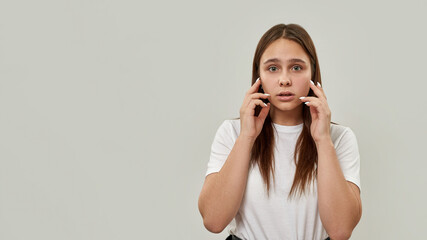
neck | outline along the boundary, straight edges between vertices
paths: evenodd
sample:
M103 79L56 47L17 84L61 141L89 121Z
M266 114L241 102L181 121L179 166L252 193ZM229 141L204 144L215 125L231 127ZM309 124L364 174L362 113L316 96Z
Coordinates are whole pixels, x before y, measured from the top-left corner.
M270 117L272 120L272 122L280 125L291 126L299 125L299 124L303 123L302 111L303 107L302 105L292 110L282 110L272 107L270 110Z

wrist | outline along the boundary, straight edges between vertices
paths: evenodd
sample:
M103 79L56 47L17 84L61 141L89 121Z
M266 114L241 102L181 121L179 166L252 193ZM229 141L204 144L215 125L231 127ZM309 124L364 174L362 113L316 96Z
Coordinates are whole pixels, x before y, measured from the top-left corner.
M253 145L256 139L256 136L255 138L253 137L247 136L240 134L237 139L237 140L248 143L252 145Z
M325 138L324 138L317 141L315 141L315 143L317 147L326 146L334 146L331 138L329 137Z

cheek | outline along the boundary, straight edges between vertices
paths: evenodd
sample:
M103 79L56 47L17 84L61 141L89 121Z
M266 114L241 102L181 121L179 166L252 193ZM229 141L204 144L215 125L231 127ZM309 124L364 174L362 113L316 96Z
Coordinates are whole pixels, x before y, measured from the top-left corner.
M309 86L306 86L305 91L306 96L308 96L311 89Z
M310 88L310 79L308 78L303 78L305 79L301 79L297 82L294 84L298 84L298 88L301 89L307 90L307 92Z
M300 82L300 86L299 84L298 89L300 89L302 95L307 96L308 96L310 89L311 89L309 84L310 84L309 80L305 81Z
M274 87L272 83L268 81L265 81L261 83L262 86L264 90L264 92L269 93L272 91L270 90L275 88Z

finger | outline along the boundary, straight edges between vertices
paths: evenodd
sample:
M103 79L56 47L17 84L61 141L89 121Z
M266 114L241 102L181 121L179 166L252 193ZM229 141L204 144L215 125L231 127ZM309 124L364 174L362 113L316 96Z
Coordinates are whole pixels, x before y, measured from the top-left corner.
M252 102L256 104L254 105L258 105L262 107L267 107L267 104L262 101L263 100L258 99L254 99Z
M258 90L261 83L260 78L258 78L255 82L249 89L247 92L248 95L254 93L256 93Z
M311 79L310 81L310 87L313 91L317 97L326 99L326 97L323 91L323 89L321 89L318 85L317 87Z
M327 99L326 95L323 88L320 83L321 82L317 82L317 86L319 90L323 93L325 99Z
M308 96L310 97L303 97L305 96L298 98L303 102L308 102L316 100L315 99L319 100L320 99L316 97L312 97Z
M323 107L323 103L325 102L322 102L327 100L323 100L317 97L300 97L300 100L306 104L306 105L310 106ZM310 103L314 103L310 105L309 105Z
M313 106L317 108L318 107L321 105L321 100L319 98L313 97L307 97L303 99L300 100L304 101L305 104L309 106Z
M245 94L245 96L242 106L246 106L248 105L250 100L251 100L250 95L254 93L258 92L258 91L260 84L259 78L258 78L253 85L249 88Z
M262 119L264 121L269 112L270 108L270 105L272 104L268 103L267 102L267 106L262 108L258 116L258 118Z
M263 108L267 107L268 105L263 102L263 101L258 99L256 100L254 99L249 102L248 106L240 108L242 109L243 114L253 116L255 113L255 109L257 105L262 107Z
M319 114L323 116L327 116L329 111L328 111L320 100L316 98L315 97L312 101L306 102L304 103L311 108L310 109L310 110L314 110Z
M257 105L263 107L267 107L268 105L263 102L264 101L257 99L255 99L251 101L248 106L251 109L255 109L255 108Z
M269 97L271 95L267 93L253 93L255 94L251 94L250 97L253 99L263 98L264 99Z
M258 83L256 83L248 90L245 96L244 103L243 101L243 106L247 106L249 104L250 100L255 99L263 98L264 99L269 99L267 98L271 95L267 93L259 93L256 89L255 93L251 93L251 91L252 87L253 87ZM258 82L260 82L259 80Z
M319 108L320 107L320 103L318 101L312 100L314 101L308 101L304 103L307 105L307 106Z
M242 105L242 109L253 108L253 110L256 106L257 105L262 106L260 107L264 107L266 106L262 100L255 98L250 98L247 100L248 102L247 106Z
M248 97L250 102L250 100L259 99L269 99L270 94L264 93L255 93L253 94L252 94ZM249 105L249 102L248 103Z
M314 107L309 107L311 116L312 116L312 119L313 121L318 119L318 113L316 108Z
M306 105L310 107L310 110L314 110L314 109L323 116L330 116L331 114L331 110L330 112L329 106L325 100L315 97L300 97L301 101L303 101Z

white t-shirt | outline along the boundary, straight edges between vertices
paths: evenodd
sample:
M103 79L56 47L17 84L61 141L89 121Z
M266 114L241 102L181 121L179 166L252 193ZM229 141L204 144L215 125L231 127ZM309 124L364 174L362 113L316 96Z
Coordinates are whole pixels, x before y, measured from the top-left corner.
M270 198L267 197L265 185L257 165L250 168L245 192L239 209L234 219L229 225L228 233L245 240L261 240L265 239L272 240L286 239L299 240L322 240L329 237L322 224L318 210L317 180L305 191L310 190L305 194L288 201L288 197L293 181L296 167L293 159L296 142L302 130L303 124L292 126L286 126L273 123L278 133L275 138L276 144L275 153L275 174L276 184L272 181L270 185ZM356 137L349 127L331 124L331 136L342 171L346 180L355 183L360 189L360 159ZM234 120L225 120L217 131L211 149L211 153L207 169L206 176L214 172L219 172L231 151L240 132L240 119Z

